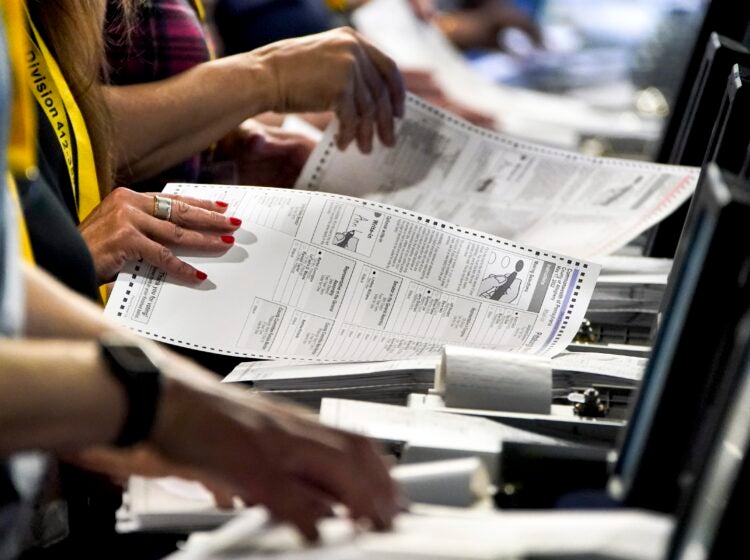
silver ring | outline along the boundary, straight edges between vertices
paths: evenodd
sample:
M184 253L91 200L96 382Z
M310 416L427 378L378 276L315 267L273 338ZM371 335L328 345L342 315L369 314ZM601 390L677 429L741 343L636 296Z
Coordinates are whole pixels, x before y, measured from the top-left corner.
M168 221L170 220L172 211L172 200L173 199L156 195L155 194L154 199L153 216L156 218Z

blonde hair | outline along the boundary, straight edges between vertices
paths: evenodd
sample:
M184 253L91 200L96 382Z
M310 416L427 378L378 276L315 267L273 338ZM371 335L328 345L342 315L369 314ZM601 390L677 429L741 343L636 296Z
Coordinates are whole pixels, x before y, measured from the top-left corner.
M107 7L107 0L26 0L32 16L47 40L78 103L87 126L94 154L100 191L102 198L111 191L113 184L112 120L103 95L102 84L107 82L108 70L105 51L105 33L104 26ZM136 21L137 11L144 0L118 0L117 5L118 13L117 28L121 39L126 41Z

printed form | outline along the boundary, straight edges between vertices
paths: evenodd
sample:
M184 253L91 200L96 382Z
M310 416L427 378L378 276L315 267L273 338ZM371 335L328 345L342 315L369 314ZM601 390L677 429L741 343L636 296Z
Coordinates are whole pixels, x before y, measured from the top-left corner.
M318 361L353 361L388 360L440 354L444 343L552 356L564 350L580 326L599 272L599 265L495 237L380 203L325 193L253 187L170 184L165 192L229 202L229 213L244 220L235 245L222 257L183 255L186 261L207 272L209 278L198 288L178 284L161 271L146 264L132 263L119 275L105 313L144 336L186 347L240 357Z
M586 258L611 253L666 217L688 199L695 189L699 175L699 168L671 166L619 159L593 157L525 142L480 128L431 105L409 94L405 115L398 123L396 147L388 148L376 143L370 155L361 154L353 144L344 153L336 148L334 140L337 124L333 122L309 159L297 183L298 188L357 196L412 210L520 242Z

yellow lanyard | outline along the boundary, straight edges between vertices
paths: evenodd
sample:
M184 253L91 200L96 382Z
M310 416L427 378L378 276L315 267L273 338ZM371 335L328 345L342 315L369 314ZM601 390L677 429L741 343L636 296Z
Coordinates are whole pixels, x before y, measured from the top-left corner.
M94 157L89 134L81 112L70 89L65 80L56 61L48 49L27 11L27 18L31 31L31 39L26 59L27 74L33 94L55 133L65 158L70 177L70 181L79 221L83 221L101 201Z
M192 0L193 5L198 16L201 22L205 24L206 18L206 11L202 0Z

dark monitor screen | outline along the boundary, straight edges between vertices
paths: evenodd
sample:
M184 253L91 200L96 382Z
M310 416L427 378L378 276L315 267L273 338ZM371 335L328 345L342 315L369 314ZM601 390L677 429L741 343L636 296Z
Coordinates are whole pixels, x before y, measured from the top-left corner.
M750 221L750 195L713 165L709 165L703 173L696 200L696 209L683 235L668 287L664 318L620 448L609 487L612 495L626 505L673 513L676 509L682 492L679 479L694 452L698 431L703 428L705 408L711 403L722 376L737 324L748 305L747 271L750 266L750 240L737 235Z
M750 312L744 319L737 337L738 354L731 367L737 372L738 386L734 388L732 399L696 485L680 516L670 548L669 560L703 560L735 556L744 544L746 504L750 482Z

